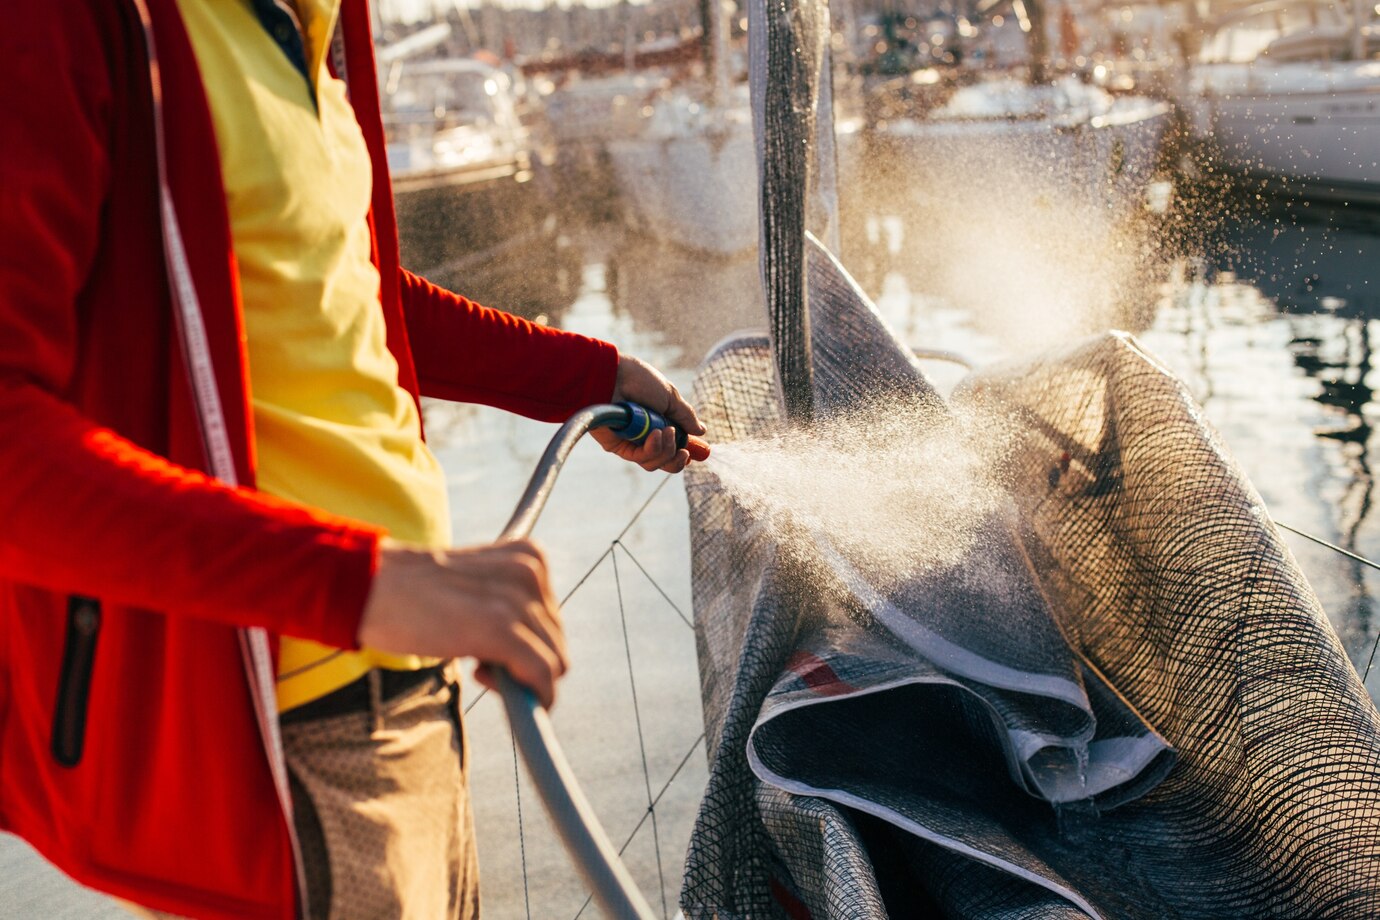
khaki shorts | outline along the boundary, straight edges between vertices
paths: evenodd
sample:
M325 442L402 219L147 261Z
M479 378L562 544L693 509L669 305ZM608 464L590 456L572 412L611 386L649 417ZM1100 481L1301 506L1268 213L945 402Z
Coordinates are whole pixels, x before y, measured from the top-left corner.
M354 920L358 918L416 918L420 920L472 920L479 916L478 873L458 686L450 673L432 668L424 678L375 671L321 701L284 714L282 728L294 808L294 819L307 877L310 920Z

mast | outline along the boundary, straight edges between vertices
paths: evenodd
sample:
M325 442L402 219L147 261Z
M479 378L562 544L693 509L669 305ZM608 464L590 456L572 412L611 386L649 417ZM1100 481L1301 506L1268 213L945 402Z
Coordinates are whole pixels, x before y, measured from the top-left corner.
M728 24L723 14L722 0L699 0L702 27L701 48L709 89L708 101L711 105L722 101L727 98L729 86L727 66Z
M1013 0L1013 10L1021 26L1027 33L1027 46L1029 57L1029 82L1033 85L1045 85L1052 81L1049 71L1049 50L1046 20L1045 0Z
M1354 61L1364 61L1366 57L1366 39L1364 31L1364 24L1366 17L1367 0L1353 0L1352 7L1352 28L1351 32L1352 52L1351 56Z

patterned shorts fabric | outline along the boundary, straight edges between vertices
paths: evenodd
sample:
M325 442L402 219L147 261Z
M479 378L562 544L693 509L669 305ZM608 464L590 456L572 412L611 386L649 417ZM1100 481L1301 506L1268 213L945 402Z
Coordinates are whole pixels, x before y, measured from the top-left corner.
M283 724L283 738L291 780L296 824L303 851L312 920L352 920L356 918L399 918L473 920L479 916L478 871L462 724L457 707L458 687L448 680L425 684L383 702L377 689L377 671L366 677L375 684L369 711Z

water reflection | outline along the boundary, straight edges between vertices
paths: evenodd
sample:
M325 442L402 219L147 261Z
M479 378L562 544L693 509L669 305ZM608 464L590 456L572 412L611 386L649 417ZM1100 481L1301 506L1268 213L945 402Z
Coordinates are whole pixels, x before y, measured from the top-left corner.
M611 309L627 313L638 325L655 331L678 350L678 365L693 368L718 341L735 330L766 327L756 252L728 260L711 258L659 244L644 238L624 235L609 255L609 270L615 282L610 288Z
M1377 318L1375 275L1380 255L1380 219L1347 209L1267 202L1247 206L1229 201L1176 266L1145 336L1181 370L1266 499L1276 520L1334 543L1352 553L1373 558L1380 549L1380 535L1371 514L1374 502L1371 437L1375 412L1373 331ZM1364 672L1375 640L1375 572L1366 565L1304 540L1289 540L1358 668Z
M1380 215L1346 208L1272 202L1253 208L1237 208L1235 220L1225 221L1210 241L1215 247L1217 270L1230 273L1256 288L1286 313L1324 313L1356 317L1380 316L1375 273L1380 262Z

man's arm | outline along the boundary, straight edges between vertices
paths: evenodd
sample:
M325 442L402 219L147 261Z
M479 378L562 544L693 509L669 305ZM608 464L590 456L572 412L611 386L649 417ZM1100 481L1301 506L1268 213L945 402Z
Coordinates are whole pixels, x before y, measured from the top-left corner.
M492 406L543 421L560 422L583 406L607 401L614 390L619 364L618 350L610 343L538 324L473 302L404 270L401 274L402 301L411 347L423 395Z
M644 361L619 353L612 344L578 334L546 327L476 303L402 270L401 286L409 336L423 395L493 406L544 421L561 422L580 409L595 403L624 400L638 402L657 411L692 435L706 433L692 408L666 378ZM604 430L592 433L606 450L650 470L680 471L690 459L686 451L675 448L675 428L656 432L639 446L630 445Z

